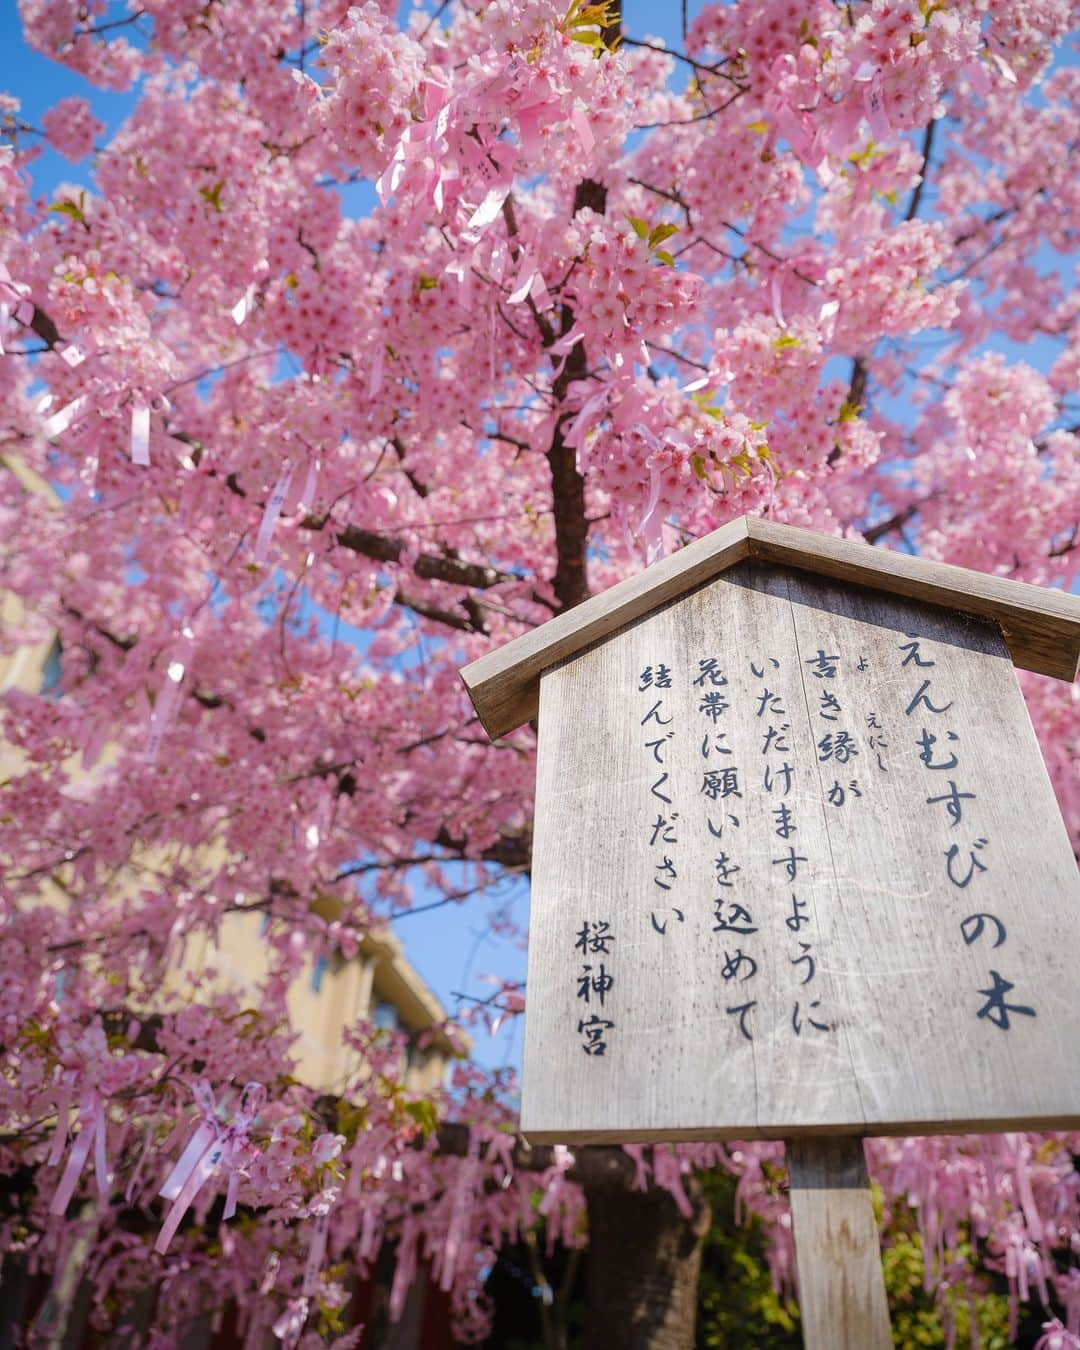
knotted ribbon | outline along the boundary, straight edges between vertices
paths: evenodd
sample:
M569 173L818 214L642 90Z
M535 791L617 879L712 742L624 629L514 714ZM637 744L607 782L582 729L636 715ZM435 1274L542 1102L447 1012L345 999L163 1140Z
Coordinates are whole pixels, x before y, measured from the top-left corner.
M229 1173L223 1219L228 1220L235 1212L242 1164L251 1147L247 1136L266 1100L266 1089L260 1083L250 1082L244 1088L239 1105L229 1125L223 1127L218 1118L213 1092L208 1083L201 1079L195 1086L194 1093L202 1118L179 1160L158 1193L172 1203L154 1249L164 1255L184 1216L204 1185L221 1166Z
M64 1170L50 1206L50 1214L63 1217L73 1195L86 1162L93 1147L96 1179L101 1198L107 1198L109 1182L106 1158L106 1124L104 1102L96 1090L88 1089L81 1094L79 1112L79 1132L74 1141ZM59 1164L67 1141L71 1100L71 1081L66 1074L60 1089L57 1124L48 1161L52 1165Z

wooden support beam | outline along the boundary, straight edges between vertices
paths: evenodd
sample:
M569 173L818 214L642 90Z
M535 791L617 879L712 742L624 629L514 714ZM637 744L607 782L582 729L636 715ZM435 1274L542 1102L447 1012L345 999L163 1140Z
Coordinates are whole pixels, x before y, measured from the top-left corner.
M803 1137L787 1143L791 1206L799 1285L799 1297L805 1350L891 1350L893 1345L886 1302L878 1233L874 1215L861 1137Z

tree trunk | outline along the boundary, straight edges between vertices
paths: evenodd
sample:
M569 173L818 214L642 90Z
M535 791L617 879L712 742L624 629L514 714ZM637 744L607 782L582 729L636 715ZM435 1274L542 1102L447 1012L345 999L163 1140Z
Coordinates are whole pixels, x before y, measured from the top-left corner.
M643 1192L612 1185L586 1186L589 1230L586 1330L587 1346L617 1346L622 1350L693 1350L698 1280L703 1240L712 1218L707 1200L697 1185L686 1185L695 1212L690 1219L683 1218L669 1193L655 1187Z

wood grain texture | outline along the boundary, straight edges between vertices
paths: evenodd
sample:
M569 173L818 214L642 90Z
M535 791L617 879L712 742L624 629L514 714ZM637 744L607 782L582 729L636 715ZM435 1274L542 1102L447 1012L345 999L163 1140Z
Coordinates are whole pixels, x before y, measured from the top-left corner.
M1080 1127L1080 879L1004 641L992 623L749 560L542 676L522 1128L536 1142L772 1137ZM577 948L584 924L609 924L607 950ZM726 685L692 684L709 657ZM724 768L737 769L737 795L720 796ZM817 653L836 658L833 678L817 674ZM715 716L702 710L712 692L728 705ZM654 683L661 663L670 670L670 688ZM784 805L795 831L781 838ZM741 903L748 920L721 907Z
M892 1350L892 1342L877 1233L861 1138L794 1140L787 1148L791 1206L799 1285L799 1304L805 1350Z
M537 716L541 672L707 580L747 555L746 518L740 518L637 574L466 666L460 673L484 727L493 740Z
M749 557L805 569L820 575L960 611L999 623L1015 666L1071 682L1076 677L1080 652L1080 598L1061 590L1036 586L806 530L748 517Z
M813 575L821 575L993 620L1002 626L1013 662L1023 668L1070 681L1075 678L1080 652L1080 599L1059 590L1037 587L864 544L745 516L470 664L460 672L480 719L493 739L536 717L541 672L718 575L747 557L783 563Z

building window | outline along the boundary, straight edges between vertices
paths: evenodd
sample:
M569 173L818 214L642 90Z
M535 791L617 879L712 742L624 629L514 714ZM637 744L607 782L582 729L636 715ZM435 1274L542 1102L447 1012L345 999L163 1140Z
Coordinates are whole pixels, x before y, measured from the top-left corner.
M55 699L59 697L62 671L61 666L62 649L59 637L54 637L43 664L40 691L41 695L48 698Z
M392 1004L385 1002L380 1002L375 1005L372 1017L372 1021L376 1027L393 1031L401 1029L400 1021L397 1010Z

